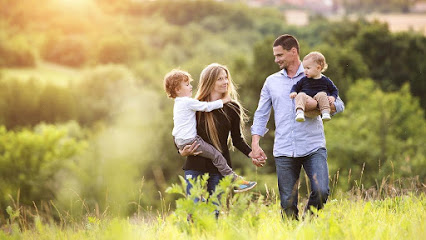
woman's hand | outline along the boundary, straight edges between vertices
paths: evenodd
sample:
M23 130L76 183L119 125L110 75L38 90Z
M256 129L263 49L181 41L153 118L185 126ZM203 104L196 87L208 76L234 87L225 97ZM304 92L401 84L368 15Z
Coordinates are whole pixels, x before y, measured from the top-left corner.
M266 160L265 159L259 158L260 159L255 158L255 153L254 155L253 151L248 154L248 156L252 159L252 163L256 166L259 167L263 167L266 162Z
M187 145L181 150L179 150L179 154L180 152L181 156L186 157L192 155L196 156L197 155L198 155L203 152L201 151L196 151L200 145L195 140L191 145Z

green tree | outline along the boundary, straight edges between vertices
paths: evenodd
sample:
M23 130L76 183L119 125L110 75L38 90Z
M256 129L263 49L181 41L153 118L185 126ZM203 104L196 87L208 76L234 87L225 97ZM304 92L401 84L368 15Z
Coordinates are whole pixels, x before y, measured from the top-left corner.
M77 100L78 110L78 118L80 123L84 125L91 125L98 121L107 121L112 119L112 116L120 111L121 104L125 96L135 90L136 87L134 79L131 72L126 67L119 65L107 65L103 66L99 66L92 70L85 73L82 80L77 84L72 87Z
M392 49L392 37L387 25L383 24L377 22L376 24L370 25L361 29L356 39L354 49L361 53L366 64L369 68L371 78L380 83L380 86L387 90L392 90L393 84L386 76L390 75L388 71L391 71L391 59L389 58L389 54ZM386 51L382 50L386 48Z
M426 133L426 123L424 119L424 111L420 108L418 100L410 94L409 84L405 84L399 91L386 93L381 90L372 80L358 80L348 91L346 107L345 111L333 118L331 122L325 125L327 144L329 154L330 172L334 173L340 168L341 180L348 176L349 168L352 173L352 179L359 181L363 164L366 164L361 181L368 187L374 186L376 180L381 182L382 178L391 176L393 178L419 176L422 183L426 177L426 172L424 168L426 152L424 137ZM345 185L344 180L340 182Z
M370 77L380 84L385 91L393 91L400 88L404 83L409 82L412 86L412 92L415 96L420 97L421 105L425 110L426 102L426 98L423 93L426 91L426 83L422 81L424 73L426 72L426 60L424 56L426 52L426 37L419 34L409 32L396 34L390 33L387 24L375 23L360 29L354 44L354 48L363 56L363 60L369 68Z
M25 126L35 126L39 121L38 110L39 98L41 87L34 78L27 81L23 81L16 79L0 79L0 114L1 124L5 126L8 129Z
M58 36L54 35L56 36L52 36L45 42L41 52L44 59L48 61L63 65L74 67L79 67L83 66L88 61L90 53L89 50L89 45L86 38L82 36Z
M328 67L327 71L323 73L332 80L339 90L339 96L344 100L346 100L346 94L351 85L355 82L356 79L363 78L369 76L368 67L363 61L362 55L349 46L339 47L322 44L308 49L304 48L304 52L309 51L319 51L325 56ZM300 57L303 59L303 56Z
M35 50L31 45L29 40L28 40L26 35L22 34L17 34L13 35L4 31L8 28L1 27L4 28L0 30L0 67L34 67L36 63Z
M38 111L40 118L40 122L53 123L58 123L65 122L78 119L77 112L77 107L76 100L71 90L68 88L59 87L49 84L43 90L40 95L39 100L39 107Z
M104 38L99 40L99 44L98 46L96 59L97 63L104 64L125 64L133 61L139 57L139 53L136 42L137 41L131 40L134 39L126 36L114 35L116 36Z

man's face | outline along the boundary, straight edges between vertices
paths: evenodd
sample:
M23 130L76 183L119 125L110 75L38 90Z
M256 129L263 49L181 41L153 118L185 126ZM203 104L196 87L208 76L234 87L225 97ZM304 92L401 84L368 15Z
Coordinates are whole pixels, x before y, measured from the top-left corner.
M289 65L293 58L293 51L292 49L288 50L283 49L283 47L281 46L275 46L277 47L273 47L273 53L275 58L275 62L279 65L280 69L286 69Z

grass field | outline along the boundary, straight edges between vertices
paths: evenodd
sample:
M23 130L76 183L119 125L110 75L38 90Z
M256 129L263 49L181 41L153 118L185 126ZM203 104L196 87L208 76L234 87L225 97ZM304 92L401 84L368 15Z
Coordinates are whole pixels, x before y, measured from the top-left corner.
M422 239L426 232L426 197L405 196L374 201L330 200L323 211L320 211L317 217L308 217L302 221L290 220L282 220L278 205L267 206L252 202L242 214L235 212L222 213L216 221L212 214L205 215L191 223L177 216L172 212L163 216L159 214L157 218L149 220L143 218L137 219L109 218L100 219L93 217L89 217L81 223L68 226L62 226L57 224L43 223L39 218L35 218L34 226L27 230L19 231L16 225L5 228L0 233L0 239L176 239L289 239Z
M40 62L37 67L31 68L7 68L3 69L0 73L2 74L4 79L12 79L14 78L22 80L26 80L33 79L40 82L54 84L60 86L68 86L69 82L77 80L81 75L81 71L63 66L45 62Z
M144 211L137 213L131 217L118 217L105 214L88 213L83 219L68 218L66 213L59 214L59 219L54 221L51 217L40 217L39 212L34 210L32 214L20 212L18 207L9 207L8 212L10 217L0 230L0 239L83 239L118 239L122 240L143 239L228 239L232 240L243 239L355 239L421 239L426 233L426 197L423 186L412 192L407 192L403 194L392 186L388 186L396 195L390 193L388 198L376 194L377 198L365 197L369 194L361 189L339 194L341 199L329 199L323 210L319 211L314 210L314 214L308 214L300 220L282 219L278 198L272 189L264 195L254 191L238 194L232 194L232 182L231 178L221 181L215 192L210 197L210 201L194 202L195 196L207 196L205 181L193 182L192 195L186 196L185 192L185 181L181 177L182 186L174 184L165 192L182 195L176 202L176 208L172 211L164 202L162 208L155 213ZM221 212L216 219L215 211ZM220 206L213 204L220 201Z

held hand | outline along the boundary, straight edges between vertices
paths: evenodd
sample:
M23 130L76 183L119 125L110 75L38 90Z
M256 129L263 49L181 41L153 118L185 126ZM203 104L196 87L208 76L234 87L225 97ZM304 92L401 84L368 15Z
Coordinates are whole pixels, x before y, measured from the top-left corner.
M253 146L253 151L248 155L252 158L252 162L255 166L259 167L263 167L266 162L267 157L266 156L266 155L260 146L256 145L258 146Z
M258 159L254 158L254 154L252 150L249 154L249 158L250 157L253 164L257 167L263 167L264 163L265 165L265 160L256 160Z
M232 99L231 98L228 93L226 96L222 98L223 104L229 103Z
M266 162L265 160L260 160L259 158L259 160L254 157L254 155L253 151L249 153L249 157L252 158L252 162L255 166L259 167L263 167Z
M336 100L335 97L331 96L328 96L328 98L330 105L334 104L335 100Z
M291 94L290 92L290 96L289 94L290 98L294 99L292 98L294 98L298 95L297 94L296 92L292 92Z
M181 156L186 157L190 155L195 155L195 156L203 152L201 151L196 151L200 145L195 140L191 145L187 145L181 150L179 150L179 154L180 152Z
M252 163L257 167L263 167L266 162L265 160L260 160L252 158Z
M252 147L253 151L252 149L253 156L251 157L253 158L264 161L268 158L267 157L263 150L260 146L256 146Z

